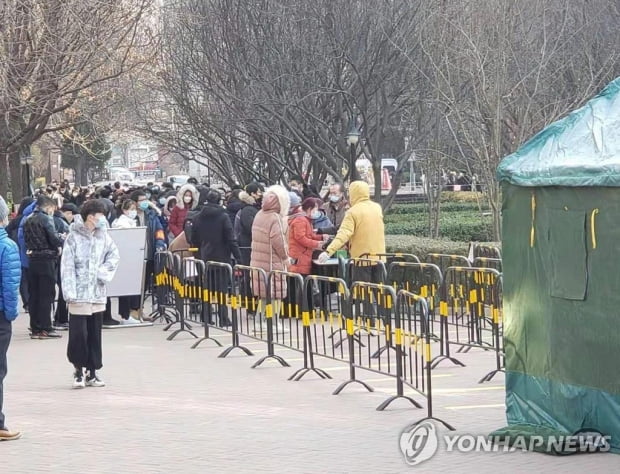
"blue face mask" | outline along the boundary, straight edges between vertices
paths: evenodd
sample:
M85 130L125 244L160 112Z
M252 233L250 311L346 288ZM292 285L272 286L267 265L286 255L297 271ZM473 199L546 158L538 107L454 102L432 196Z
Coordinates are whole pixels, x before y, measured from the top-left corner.
M100 229L106 228L107 226L107 220L105 216L100 216L96 223L96 227Z
M331 195L330 194L329 198L331 202L335 203L340 201L341 200L341 196Z
M166 198L160 198L159 200L159 204L163 206L163 204L164 206L166 202Z
M148 209L149 207L148 201L144 200L139 203L139 208L144 211Z
M316 210L311 213L311 219L315 220L321 217L321 212L317 210Z

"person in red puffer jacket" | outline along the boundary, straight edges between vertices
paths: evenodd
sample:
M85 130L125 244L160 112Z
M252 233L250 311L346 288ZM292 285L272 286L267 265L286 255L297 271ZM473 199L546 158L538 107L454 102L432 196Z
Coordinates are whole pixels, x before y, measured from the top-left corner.
M325 241L329 239L329 235L320 235L313 232L311 223L318 213L321 202L318 198L309 197L302 202L300 212L294 217L290 221L288 236L289 244L289 254L292 259L296 259L296 263L292 265L289 270L305 276L311 273L312 261L312 256L314 251L322 249Z
M184 230L184 223L189 211L197 208L199 204L199 194L196 188L191 184L182 185L177 194L177 205L172 210L169 219L169 229L173 236L176 237Z

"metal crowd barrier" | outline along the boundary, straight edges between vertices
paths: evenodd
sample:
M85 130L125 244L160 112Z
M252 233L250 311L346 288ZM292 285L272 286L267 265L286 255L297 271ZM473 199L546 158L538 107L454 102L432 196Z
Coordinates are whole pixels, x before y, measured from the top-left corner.
M497 259L501 260L501 252L499 248L495 246L479 244L475 244L473 253L474 259L480 257Z
M501 338L501 280L499 271L490 268L448 267L443 279L441 269L436 264L401 261L392 261L387 272L383 261L354 258L347 263L347 275L354 282L348 287L344 279L315 275L306 276L284 271L266 272L260 268L203 261L166 253L165 265L157 267L157 287L170 305L174 304L175 323L181 326L167 338L172 339L181 332L187 332L198 339L188 326L188 320L204 325L204 336L194 343L193 349L207 339L223 345L209 333L213 328L231 333L231 344L219 355L224 358L237 347L249 356L254 354L240 343L241 336L264 342L268 352L251 367L257 367L270 358L285 366L290 366L276 351L277 346L303 352L303 366L288 378L297 381L312 371L324 380L332 377L315 365L317 355L348 363L349 377L332 392L338 394L351 383L359 383L370 391L374 390L358 377L356 371L361 369L396 378L396 394L379 405L378 410L384 410L397 398L404 398L417 407L422 407L416 400L405 395L405 386L410 387L427 400L428 418L433 418L431 372L441 361L447 359L458 365L465 365L450 355L450 348L457 345L462 352L476 347L496 352L496 368L481 379L481 383L492 379L497 372L503 371L503 350ZM431 347L438 342L439 354L432 359ZM459 256L440 256L453 260Z
M430 263L435 265L439 267L444 276L449 267L454 266L470 267L471 265L470 261L465 256L448 254L433 253L429 253L426 258L426 263Z
M179 319L176 309L173 288L173 278L174 270L173 266L172 253L168 252L159 252L155 253L154 266L155 282L154 291L156 298L153 311L148 315L154 322L160 319L169 324L174 322Z
M388 268L392 263L398 262L420 263L420 259L416 255L412 254L404 253L365 253L360 256L361 259L369 259L380 260L384 262Z
M425 398L427 405L427 416L417 421L414 425L426 420L431 419L438 421L450 430L456 430L453 426L433 415L432 381L431 366L432 357L430 328L428 307L426 298L406 290L400 290L397 295L396 322L394 332L394 336L397 353L397 393L382 403L377 409L382 411L393 401L399 398L404 398L410 401L414 406L418 406L414 400L404 395L404 386L407 385Z
M332 377L326 372L315 366L314 354L337 360L345 360L345 354L342 342L342 335L346 327L347 306L349 302L349 293L345 281L337 278L315 275L309 275L304 279L302 294L305 298L302 302L302 313L304 366L289 377L289 380L299 381L305 375L310 372L314 372L324 379ZM335 339L336 335L341 337L336 343Z
M473 267L486 268L492 268L496 270L501 273L502 271L502 259L482 257L476 257L473 262Z
M282 333L281 328L274 328L274 314L280 311L281 301L272 297L276 288L270 285L270 277L263 269L240 265L236 265L233 270L236 290L236 303L239 307L240 312L238 331L240 335L267 342L267 355L258 360L251 368L256 368L269 359L275 360L285 367L291 367L280 355L275 354L275 347L274 334Z
M443 278L442 273L438 266L428 263L417 263L395 262L390 265L388 269L388 277L387 281L397 290L404 290L419 295L425 299L428 307L429 330L432 339L437 340L441 337L436 332L436 313L440 300L440 292L443 282Z
M164 330L167 330L175 324L179 323L179 328L169 335L167 340L172 340L179 334L183 332L187 332L195 338L199 337L192 331L192 327L187 322L187 318L191 319L196 312L196 296L201 293L202 283L200 273L195 267L204 267L204 262L190 258L182 259L180 255L174 254L171 259L171 265L173 269L172 285L176 311L179 319L169 324Z
M444 343L448 351L451 344L459 347L458 352L466 352L473 348L496 351L496 369L481 379L481 383L490 380L499 371L503 370L501 365L503 350L501 343L501 281L500 274L496 269L480 268L450 267L445 274L444 287L441 305L449 320L448 324L455 334L455 339L446 339Z
M346 261L345 266L345 275L344 279L351 289L352 284L358 281L373 283L385 283L387 278L387 272L385 263L383 261L366 258L351 258Z

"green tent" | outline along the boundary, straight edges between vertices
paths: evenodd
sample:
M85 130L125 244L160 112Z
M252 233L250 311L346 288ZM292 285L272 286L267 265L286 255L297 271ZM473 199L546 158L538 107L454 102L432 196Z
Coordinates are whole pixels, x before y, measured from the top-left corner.
M584 106L544 129L501 163L497 171L503 193L502 220L503 224L504 314L504 337L506 357L506 407L508 427L494 434L571 434L584 429L596 430L611 437L612 451L620 452L620 378L615 368L620 361L620 77Z

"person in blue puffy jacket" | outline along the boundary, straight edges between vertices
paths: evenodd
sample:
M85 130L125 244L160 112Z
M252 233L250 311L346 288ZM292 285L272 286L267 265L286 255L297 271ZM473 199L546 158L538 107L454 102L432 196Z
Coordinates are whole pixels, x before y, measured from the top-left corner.
M4 441L17 439L22 435L18 432L10 431L5 424L5 417L2 411L3 401L3 381L7 372L7 353L12 333L12 322L19 314L18 305L21 274L21 267L19 251L14 241L10 239L5 229L8 222L9 210L3 198L0 196L0 441Z

